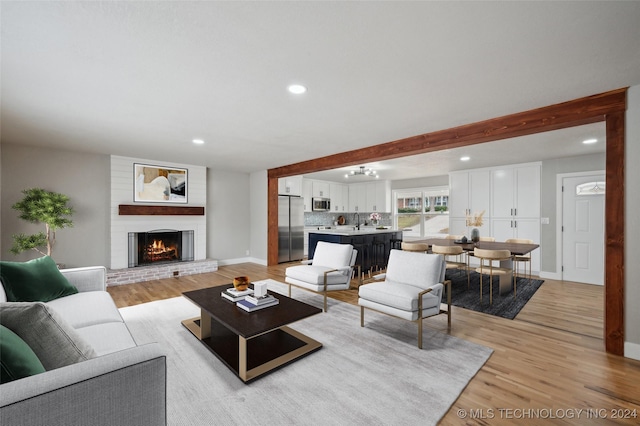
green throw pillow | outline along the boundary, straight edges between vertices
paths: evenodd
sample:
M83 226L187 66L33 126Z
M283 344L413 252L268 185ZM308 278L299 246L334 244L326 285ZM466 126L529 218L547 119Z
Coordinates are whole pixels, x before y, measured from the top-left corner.
M0 325L0 383L5 383L33 375L45 372L43 365L30 347L16 334L10 329Z
M62 274L53 260L48 255L40 258L26 262L18 262L0 261L0 279L7 295L7 301L14 302L29 302L36 301L47 302L62 297L78 293L77 288L71 284Z
M58 313L54 309L42 302L6 302L0 304L0 324L10 329L19 336L31 348L47 371L90 359L96 357L96 353L92 346Z

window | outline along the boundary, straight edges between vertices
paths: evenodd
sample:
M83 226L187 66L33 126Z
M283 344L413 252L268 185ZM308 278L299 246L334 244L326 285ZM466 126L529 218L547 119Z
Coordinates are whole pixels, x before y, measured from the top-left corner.
M576 195L580 196L587 195L601 195L605 193L606 189L606 182L589 182L582 184L576 186Z
M448 195L449 191L448 187L432 187L428 188L406 189L394 191L394 225L399 229L404 229L403 237L423 238L437 236L442 236L448 234L449 221L448 212Z

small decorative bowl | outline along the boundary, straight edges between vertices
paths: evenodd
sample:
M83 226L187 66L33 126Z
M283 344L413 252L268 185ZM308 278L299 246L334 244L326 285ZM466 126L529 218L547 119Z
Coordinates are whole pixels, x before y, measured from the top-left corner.
M250 283L249 277L245 276L241 276L239 277L235 277L233 280L233 284L235 289L239 291L246 291Z

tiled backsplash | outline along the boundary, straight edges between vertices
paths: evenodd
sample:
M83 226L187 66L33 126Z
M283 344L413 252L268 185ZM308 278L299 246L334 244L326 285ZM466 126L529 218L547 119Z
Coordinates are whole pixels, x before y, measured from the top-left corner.
M355 225L355 213L324 212L304 212L304 226L333 226L338 219L339 215L345 217L345 225ZM379 213L381 217L378 225L385 226L392 226L392 217L391 213ZM359 216L361 224L371 224L370 216L371 212L361 212Z

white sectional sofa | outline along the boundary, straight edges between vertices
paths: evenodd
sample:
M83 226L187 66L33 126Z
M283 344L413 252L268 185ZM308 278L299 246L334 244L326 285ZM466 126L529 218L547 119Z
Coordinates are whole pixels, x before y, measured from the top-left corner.
M78 289L78 293L56 299L45 303L72 326L75 331L94 349L95 355L90 359L16 380L0 385L0 425L36 425L59 426L80 425L86 426L137 425L166 425L166 357L158 344L137 345L110 296L106 291L106 269L100 266L61 270L62 274ZM0 302L6 302L6 294L0 285Z

